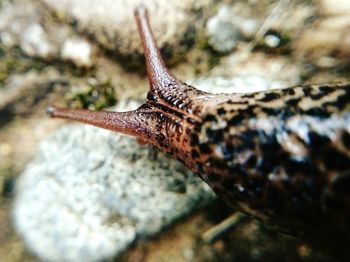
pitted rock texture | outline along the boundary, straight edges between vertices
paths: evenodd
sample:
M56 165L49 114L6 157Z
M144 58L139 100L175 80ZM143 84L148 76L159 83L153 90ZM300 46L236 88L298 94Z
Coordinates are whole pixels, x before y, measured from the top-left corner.
M207 8L215 2L211 0L199 1L189 0L191 1L179 0L173 1L157 0L152 2L136 0L122 0L118 1L110 0L91 0L87 1L65 0L60 1L50 0L41 0L50 8L70 21L76 21L79 30L93 36L101 45L108 49L116 51L124 55L133 55L135 52L142 53L141 46L133 13L135 8L142 3L147 7L153 31L160 47L168 46L175 47L187 46L196 32L194 25L202 20L203 10Z

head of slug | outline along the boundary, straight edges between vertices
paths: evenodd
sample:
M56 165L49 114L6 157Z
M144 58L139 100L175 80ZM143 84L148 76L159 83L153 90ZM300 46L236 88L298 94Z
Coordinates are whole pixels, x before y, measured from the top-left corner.
M72 110L50 106L47 110L48 114L52 117L62 118L79 121L137 137L142 142L152 144L161 150L174 156L195 172L197 171L191 156L191 144L190 140L191 134L194 130L196 125L201 121L201 116L207 107L215 101L208 99L209 94L201 91L178 80L166 67L158 49L149 24L147 12L144 6L139 6L135 11L135 15L144 51L150 88L147 97L147 102L134 111L124 112L111 112L105 111L99 112L95 112L87 110ZM222 100L219 96L217 100Z

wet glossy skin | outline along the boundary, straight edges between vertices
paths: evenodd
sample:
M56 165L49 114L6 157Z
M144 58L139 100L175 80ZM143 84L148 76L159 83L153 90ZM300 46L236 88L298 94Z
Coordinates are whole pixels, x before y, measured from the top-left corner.
M114 112L94 112L86 110L74 110L51 107L47 110L51 116L75 120L134 136L141 140L151 144L178 159L210 185L215 192L230 204L251 215L265 222L276 226L287 232L311 239L318 239L322 236L338 239L347 239L350 231L350 83L302 86L248 94L211 94L203 92L176 79L164 65L150 28L145 7L136 8L135 14L145 54L150 89L147 102L136 110L124 113Z

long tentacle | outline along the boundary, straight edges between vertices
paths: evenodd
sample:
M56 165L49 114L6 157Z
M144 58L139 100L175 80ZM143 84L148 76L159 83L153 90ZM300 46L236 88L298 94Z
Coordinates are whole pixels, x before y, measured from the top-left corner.
M147 73L150 84L151 91L157 91L162 88L167 87L172 83L178 81L173 74L169 71L164 62L162 58L151 29L146 8L142 4L139 7L135 9L135 16L137 23L139 34L140 34L146 63Z
M98 111L85 110L75 109L69 109L54 107L52 106L47 109L47 113L52 117L61 118L78 121L111 130L134 136L141 138L143 137L144 130L141 129L141 123L140 116L136 111L120 112Z

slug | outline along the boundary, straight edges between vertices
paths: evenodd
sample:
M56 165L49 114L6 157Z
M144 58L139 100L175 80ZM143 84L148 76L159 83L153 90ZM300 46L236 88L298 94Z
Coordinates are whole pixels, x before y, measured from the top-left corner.
M350 83L297 86L285 89L243 94L213 94L201 91L179 80L167 69L158 49L150 27L146 7L140 6L134 11L142 42L150 87L147 97L147 102L134 111L120 112L77 110L54 107L49 107L48 112L51 117L75 120L137 137L141 141L151 144L182 162L208 184L218 196L224 199L231 205L242 211L292 234L318 239L322 234L334 239L350 236Z

